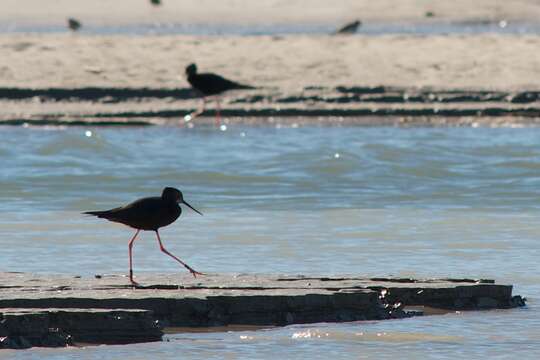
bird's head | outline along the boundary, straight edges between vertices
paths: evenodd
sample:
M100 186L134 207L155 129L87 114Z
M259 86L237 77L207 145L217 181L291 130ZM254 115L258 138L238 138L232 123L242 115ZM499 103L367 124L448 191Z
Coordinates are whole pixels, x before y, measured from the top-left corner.
M162 196L161 196L163 200L168 201L174 202L178 204L184 204L190 208L194 211L201 215L203 215L203 214L194 208L183 199L183 195L181 191L175 188L169 187L167 187L163 189Z
M192 63L185 68L185 72L187 76L191 76L196 74L197 72L197 68L196 64Z

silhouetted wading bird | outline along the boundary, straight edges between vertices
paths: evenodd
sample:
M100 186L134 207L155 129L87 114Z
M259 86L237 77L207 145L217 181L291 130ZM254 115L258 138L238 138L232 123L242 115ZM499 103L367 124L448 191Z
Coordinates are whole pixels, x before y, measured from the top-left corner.
M73 31L77 31L81 28L82 24L76 19L72 18L68 18L68 25L69 29Z
M191 120L204 112L207 96L212 96L221 94L229 90L255 89L254 87L238 83L227 79L212 73L198 73L196 64L191 64L185 68L185 72L187 76L187 79L190 84L196 91L202 95L202 101L203 99L202 107L196 111L184 117L186 122ZM216 124L220 125L220 106L219 99L216 98L217 109L216 110Z
M362 23L358 20L354 21L345 25L341 28L336 31L335 34L339 35L352 34L356 33L361 24Z
M82 213L106 219L110 221L124 224L137 230L135 234L129 242L128 246L129 252L129 273L131 284L138 285L133 279L132 256L132 249L134 241L141 230L155 231L161 251L170 256L187 268L194 277L203 274L193 269L177 257L164 248L159 235L158 229L173 223L180 216L182 211L179 204L184 204L189 207L194 211L201 215L201 213L186 202L183 198L182 192L175 188L167 187L163 189L161 197L148 197L137 200L127 205L109 210L103 211L91 211Z

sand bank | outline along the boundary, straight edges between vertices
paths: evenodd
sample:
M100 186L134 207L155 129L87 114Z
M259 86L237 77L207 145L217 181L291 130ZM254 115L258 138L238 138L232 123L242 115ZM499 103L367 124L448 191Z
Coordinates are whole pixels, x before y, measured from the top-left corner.
M132 87L173 88L189 86L183 76L184 66L195 61L202 71L211 71L255 86L274 87L282 91L296 91L307 86L380 86L489 89L510 90L540 89L540 59L538 55L540 36L525 36L479 35L475 36L409 36L403 35L336 37L327 36L245 37L145 36L83 36L61 34L57 35L0 35L0 46L3 55L0 59L0 87L46 88L55 87Z
M164 36L94 36L71 34L24 35L0 35L0 46L4 56L0 58L0 120L17 124L46 118L52 121L122 121L158 123L162 120L179 119L199 105L183 75L184 66L195 61L202 71L212 71L241 82L257 86L256 90L233 92L223 98L224 115L228 117L259 118L280 116L297 117L395 117L391 122L400 124L412 117L461 118L449 123L458 125L478 123L474 117L498 117L496 123L515 123L518 118L526 118L525 123L535 123L540 113L539 89L540 85L540 61L537 54L540 42L539 36L477 35L428 36L400 35L340 37L299 35L291 36L247 36L211 37L168 35Z

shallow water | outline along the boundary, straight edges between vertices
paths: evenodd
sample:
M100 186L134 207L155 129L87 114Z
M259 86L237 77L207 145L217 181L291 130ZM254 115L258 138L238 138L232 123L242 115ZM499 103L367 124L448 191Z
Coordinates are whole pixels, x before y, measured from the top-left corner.
M144 24L112 25L86 25L78 32L87 34L104 35L118 34L139 35L217 35L221 36L226 35L245 36L272 35L313 34L313 35L330 34L336 31L338 27L345 24L328 24L324 23L304 24L291 23L250 25L222 24L149 23ZM495 21L464 21L460 22L440 21L428 21L415 23L407 22L395 22L389 23L379 22L365 23L358 29L358 34L368 35L403 34L436 35L453 34L471 35L488 33L493 34L521 35L526 34L540 34L540 25L533 22L513 22L502 19ZM52 25L0 22L0 33L54 33L69 32L64 23Z
M179 220L161 232L167 248L201 272L387 275L427 277L444 276L490 278L516 285L515 292L529 298L527 309L453 314L391 321L304 325L253 331L167 335L167 342L124 346L103 346L78 349L36 349L20 352L1 352L0 358L204 358L269 358L278 355L293 358L419 358L471 357L506 358L510 355L533 359L540 355L540 319L537 304L540 293L540 276L536 270L540 253L538 219L540 215L540 129L307 127L283 128L233 126L223 132L210 127L80 128L42 128L0 127L0 249L0 271L28 271L84 275L127 271L127 242L133 232L128 228L81 215L80 211L111 208L143 196L158 195L163 186L180 187L187 201L204 213L202 217L186 209ZM134 246L135 272L185 272L174 261L163 258L151 233L145 233Z

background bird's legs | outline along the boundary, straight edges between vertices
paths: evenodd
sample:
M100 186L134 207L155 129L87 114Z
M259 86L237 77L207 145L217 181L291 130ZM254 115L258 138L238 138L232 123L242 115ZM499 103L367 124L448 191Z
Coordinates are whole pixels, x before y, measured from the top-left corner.
M205 109L206 103L206 98L204 97L202 97L202 106L198 109L195 111L185 116L184 117L184 121L187 122L191 121L192 120L196 117L203 113Z
M219 97L216 97L216 106L217 106L216 110L216 114L215 125L218 127L220 127L221 123L221 116L220 101Z
M161 251L170 256L177 261L187 268L194 277L196 277L196 275L203 275L205 274L196 271L189 266L177 257L164 248L160 238L159 232L156 229L156 233L160 248Z
M129 242L128 246L129 252L129 272L130 280L133 285L138 285L133 279L132 259L132 249L134 241L139 233L140 231L141 230L137 230L135 234Z

